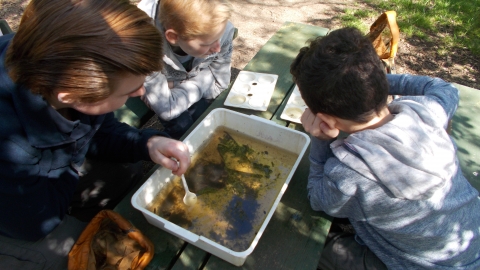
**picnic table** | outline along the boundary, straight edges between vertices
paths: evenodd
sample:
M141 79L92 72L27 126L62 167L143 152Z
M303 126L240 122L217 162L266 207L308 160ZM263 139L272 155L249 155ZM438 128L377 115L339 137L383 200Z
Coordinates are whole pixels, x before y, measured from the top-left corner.
M140 212L132 207L130 201L135 189L121 201L114 210L122 215L143 232L155 244L155 256L146 269L315 269L331 223L331 218L323 213L312 211L306 197L306 187L309 165L307 151L291 180L288 188L254 251L247 259L243 267L235 267L148 223ZM230 108L247 114L253 114L297 130L303 130L300 125L283 120L279 117L294 86L289 71L290 63L307 40L316 36L325 36L329 29L287 22L281 28L262 48L244 69L249 71L279 74L279 79L267 111L263 112ZM473 186L480 191L480 117L480 90L453 83L460 91L459 107L453 118L450 132L458 147L458 155L463 173ZM131 99L124 108L115 112L118 119L135 126L139 126L151 115L145 106L137 106L139 100ZM187 133L184 137L213 109L221 107L229 91L224 91ZM5 20L0 20L0 31L4 34L13 32ZM155 166L146 176L145 181L159 166Z
M247 258L243 266L237 267L162 230L149 224L138 210L133 208L130 201L135 189L119 203L114 210L122 215L143 232L155 244L155 255L147 269L316 269L331 223L332 218L322 212L312 211L307 196L307 181L309 169L308 150L293 175L288 187L267 227L254 250ZM226 108L250 115L255 115L273 121L277 124L298 130L303 130L300 125L283 120L280 116L294 87L293 81L289 71L291 63L301 47L305 46L307 41L313 37L326 35L330 29L290 22L286 22L259 51L243 70L262 73L278 74L278 79L271 100L266 111L257 111L232 107ZM187 132L182 139L187 136L204 117L215 108L223 108L225 100L229 92L229 89L221 94ZM157 169L158 164L146 175L145 180Z
M306 188L309 166L307 151L296 170L282 199L254 251L247 259L243 266L236 267L148 223L140 212L131 206L130 200L135 190L130 193L115 209L145 234L155 244L155 255L147 269L316 269L318 262L332 218L322 212L312 211L307 198ZM327 35L329 29L290 22L286 22L278 31L262 48L243 70L248 71L277 74L279 77L270 103L266 111L257 111L228 107L228 109L269 119L280 125L303 131L302 125L282 120L280 116L294 87L289 70L290 63L307 40L313 37ZM460 91L459 107L453 118L450 132L458 147L458 155L463 173L473 186L480 191L480 119L476 116L480 115L480 90L453 83ZM125 108L116 112L117 116L127 122L138 127L149 111L135 99L130 99ZM195 124L186 132L185 138L205 116L215 108L223 107L229 90L222 93ZM155 166L146 176L145 181L159 166Z
M452 84L459 89L460 95L460 99L458 108L452 119L450 133L457 145L457 155L459 159L463 174L467 179L476 189L480 191L480 117L480 90L454 83Z

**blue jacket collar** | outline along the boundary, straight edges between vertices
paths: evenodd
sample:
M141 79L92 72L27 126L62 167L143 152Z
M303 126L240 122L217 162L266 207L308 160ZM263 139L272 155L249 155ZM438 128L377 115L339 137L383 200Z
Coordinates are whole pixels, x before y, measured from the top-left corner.
M29 141L33 146L42 148L55 146L76 141L67 134L73 130L75 123L64 118L45 101L41 96L33 94L28 90L22 87L17 89L12 94L14 105L20 119L21 119Z
M13 38L13 34L4 36L0 40L0 90L9 92L12 98L13 106L19 118L31 145L40 148L55 146L73 142L77 139L85 134L91 129L90 122L90 117L79 113L81 121L88 125L79 125L80 120L74 121L69 121L63 117L54 109L39 95L33 94L30 90L16 84L9 77L4 64L6 52L11 39Z

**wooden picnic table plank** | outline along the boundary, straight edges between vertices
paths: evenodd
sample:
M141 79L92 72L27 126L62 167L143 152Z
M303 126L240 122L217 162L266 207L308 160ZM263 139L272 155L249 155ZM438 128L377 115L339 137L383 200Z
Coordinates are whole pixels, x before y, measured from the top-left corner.
M0 36L2 35L6 35L12 33L13 33L13 32L8 23L5 19L0 19L0 29L1 33Z
M452 120L452 129L451 133L458 147L457 155L458 155L463 174L476 189L480 191L480 117L480 92L479 90L454 83L454 85L460 90L460 97L459 106Z
M198 248L193 245L188 244L185 248L181 253L178 259L172 267L171 270L196 270L200 268L200 267L210 254L207 253L199 248Z

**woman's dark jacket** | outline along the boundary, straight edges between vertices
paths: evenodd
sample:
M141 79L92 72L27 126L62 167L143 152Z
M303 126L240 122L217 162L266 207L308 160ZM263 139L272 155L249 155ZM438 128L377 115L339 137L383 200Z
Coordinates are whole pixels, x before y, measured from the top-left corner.
M33 241L40 239L49 233L60 223L67 211L79 178L77 170L83 162L86 156L122 162L134 162L142 160L150 160L146 146L147 141L152 135L166 135L156 130L139 130L117 121L112 113L95 116L86 115L75 111L75 121L66 120L40 96L32 93L27 89L12 82L6 71L4 62L7 49L13 34L0 36L0 234L12 238Z

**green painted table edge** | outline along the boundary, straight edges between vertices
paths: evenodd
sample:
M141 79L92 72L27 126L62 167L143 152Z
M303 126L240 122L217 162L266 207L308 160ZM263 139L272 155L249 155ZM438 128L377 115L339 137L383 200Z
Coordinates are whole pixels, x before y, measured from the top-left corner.
M0 19L0 29L3 35L7 35L8 34L13 33L13 32L8 23L5 19Z
M459 90L460 96L459 106L455 114L452 119L451 126L451 134L457 145L457 154L463 174L467 179L476 189L480 191L480 116L480 92L479 90L455 83L452 84Z

